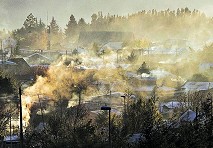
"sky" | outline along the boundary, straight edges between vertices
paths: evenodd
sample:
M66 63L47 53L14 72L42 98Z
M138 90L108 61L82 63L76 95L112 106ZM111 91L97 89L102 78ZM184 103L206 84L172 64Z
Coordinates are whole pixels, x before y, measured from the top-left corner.
M175 10L178 8L183 8L187 7L190 9L197 9L202 11L208 16L213 17L213 0L0 0L0 29L5 29L10 30L20 28L23 26L23 23L27 16L31 13L36 17L41 19L46 25L47 21L47 15L49 23L53 16L54 16L57 22L62 29L64 28L69 20L70 15L73 14L78 21L81 17L85 19L88 24L91 20L91 15L100 11L102 11L104 15L111 14L126 15L137 12L143 10L153 10L151 9L163 10L168 9Z

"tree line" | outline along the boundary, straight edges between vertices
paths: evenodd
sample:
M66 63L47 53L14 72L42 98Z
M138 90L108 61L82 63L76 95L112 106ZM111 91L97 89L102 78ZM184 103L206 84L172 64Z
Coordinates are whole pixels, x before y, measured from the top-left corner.
M212 18L208 17L203 13L197 10L191 10L187 8L179 8L176 10L172 10L168 9L166 10L158 11L154 9L149 11L143 10L132 14L128 14L128 16L110 15L111 14L104 15L100 12L92 14L90 23L85 22L84 17L77 20L74 15L71 15L68 21L64 30L57 24L57 20L53 17L50 23L46 24L40 19L38 20L32 13L28 15L21 28L13 31L12 33L15 39L19 41L21 45L27 47L27 46L42 49L46 49L47 45L55 46L59 47L63 43L73 43L77 42L78 38L80 32L85 31L116 31L133 32L136 38L149 38L155 40L161 40L171 38L198 39L196 40L202 41L206 39L210 36L212 32L209 28L213 27L212 26ZM196 38L194 37L199 36Z

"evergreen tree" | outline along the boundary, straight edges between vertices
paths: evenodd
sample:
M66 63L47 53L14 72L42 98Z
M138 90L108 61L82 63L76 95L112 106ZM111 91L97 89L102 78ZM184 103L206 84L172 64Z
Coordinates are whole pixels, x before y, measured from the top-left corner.
M91 26L92 30L96 30L97 20L98 17L97 14L94 13L91 17L92 18L91 22Z
M27 47L25 46L32 48L44 48L43 43L44 40L46 40L45 25L40 18L39 22L38 22L36 17L31 13L30 13L25 20L22 28L15 30L12 33L14 38L20 43L20 47ZM45 45L46 47L46 43L45 41Z
M92 17L91 24L94 24L97 20L98 17L97 14L94 13L91 17L91 19Z
M57 24L55 19L54 18L53 16L52 19L52 20L50 24L50 33L54 35L58 35L59 31L59 27L58 24Z
M45 30L45 25L40 18L37 28L37 31L40 32L41 32Z
M149 74L150 72L150 71L146 63L147 62L143 62L143 63L137 71L138 74L142 74L145 73Z
M25 21L24 20L24 24L23 24L25 29L29 31L29 33L33 31L34 31L38 24L37 21L37 17L36 19L32 13L30 13L27 17Z
M84 19L82 17L78 22L78 26L79 32L87 30L86 29L86 27L87 25Z
M77 23L73 14L72 16L71 14L70 19L67 25L66 26L67 28L65 30L65 34L67 39L74 39L76 35L77 31Z

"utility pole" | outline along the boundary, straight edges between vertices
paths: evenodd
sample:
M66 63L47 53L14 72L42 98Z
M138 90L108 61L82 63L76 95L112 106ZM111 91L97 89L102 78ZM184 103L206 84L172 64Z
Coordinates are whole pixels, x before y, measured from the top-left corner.
M109 113L109 122L108 120L109 124L109 126L108 124L109 128L108 131L109 129L108 133L108 137L109 147L112 148L111 135L111 117L110 119L111 115L110 116L111 112L111 107L106 106L102 106L101 109L102 110L107 110Z
M4 57L3 53L4 55L3 50L3 41L1 39L1 45L2 57L2 65L3 63Z
M117 51L117 65L118 63L118 49Z
M22 115L22 101L21 94L22 96L21 87L20 85L19 90L19 103L20 117L20 148L21 148L25 147L23 145L23 128Z
M12 148L12 131L11 128L12 130L11 118L11 114L12 116L11 111L12 111L11 108L11 99L10 101L10 111L9 116L10 126L9 124L10 128L10 147Z
M48 24L47 29L47 36L48 40L47 45L47 50L50 50L50 26Z

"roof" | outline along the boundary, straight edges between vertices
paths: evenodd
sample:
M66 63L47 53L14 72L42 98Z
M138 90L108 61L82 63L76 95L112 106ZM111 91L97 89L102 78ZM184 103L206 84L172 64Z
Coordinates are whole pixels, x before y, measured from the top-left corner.
M181 88L186 91L199 91L208 90L213 88L213 82L186 82Z
M12 136L8 135L10 136L5 136L4 138L4 142L19 142L19 141L20 137L19 139L18 135L10 135Z
M143 50L145 51L144 54L157 54L172 55L179 54L184 53L182 52L189 50L185 48L164 48L161 46L154 46L149 49Z
M185 121L191 122L195 120L196 116L196 112L193 111L189 109L190 110L188 110L184 113L183 113L179 119L180 122Z
M27 68L31 68L30 67L27 63L23 58L15 58L7 60L10 62L13 62L19 65L20 66Z
M202 71L208 70L209 69L213 69L213 63L201 63L199 66L199 70Z
M172 127L177 128L182 124L180 123L189 122L193 122L196 118L196 112L193 111L189 109L181 115L178 121L173 124L171 124Z
M157 88L158 90L163 91L175 91L176 89L171 87L161 86Z
M152 70L150 71L150 75L151 75L157 78L158 79L170 76L175 77L177 77L175 75L169 72L162 69L154 69L156 70Z
M122 92L111 92L110 96L113 97L119 98L120 97L125 94ZM107 98L105 97L110 95L106 94L108 95L104 94L106 95L93 96L91 99L103 98Z
M111 109L111 113L118 115L118 116L121 115L121 112L115 109ZM103 112L102 110L94 110L96 111L91 111L92 113L99 114Z
M156 77L151 76L150 74L146 74L144 73L140 75L137 74L133 72L127 71L126 74L127 77L130 78L135 78L139 80L153 81L155 82L156 81Z
M80 47L76 48L75 48L72 53L75 51L76 51L80 54L87 54L88 52L88 50Z
M157 85L149 85L151 86L146 86L140 87L135 89L135 91L148 92L149 92L153 91L156 86ZM159 91L163 91L166 92L175 91L176 89L171 87L161 86L159 87L157 87L158 92Z
M42 131L47 127L47 123L40 122L39 125L34 129L38 131Z
M165 106L171 109L178 108L187 104L185 102L171 101L170 102L162 103L160 105L161 107Z
M51 59L45 56L38 53L35 53L25 58L28 63L31 64L37 64L38 65L44 63L51 63Z
M107 43L103 46L102 47L100 50L101 51L107 49L117 50L122 49L122 46L123 42L109 42Z
M18 65L14 62L10 61L3 61L3 63L1 59L0 61L0 65L4 64L9 65Z
M143 135L142 133L136 133L131 135L130 135L128 139L128 143L132 144L137 143L141 141L145 141L146 139Z
M39 58L39 57L44 58L50 60L49 58L38 53L35 53L27 57L28 58L36 57Z
M145 87L136 88L135 91L144 92L152 92L155 87L156 86L143 86Z

